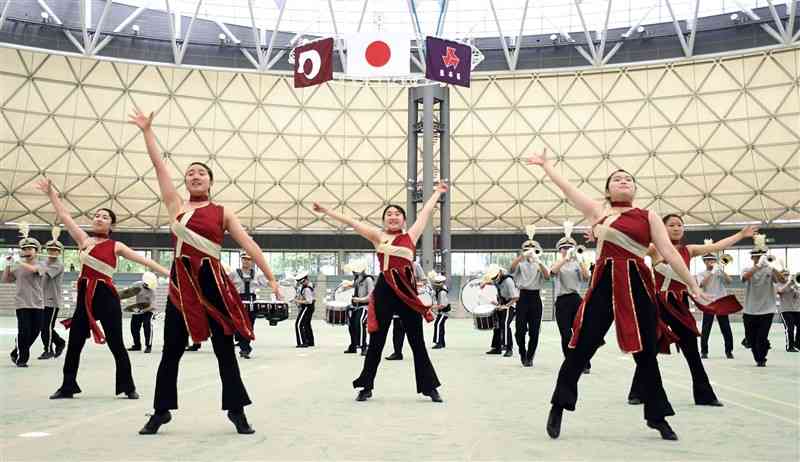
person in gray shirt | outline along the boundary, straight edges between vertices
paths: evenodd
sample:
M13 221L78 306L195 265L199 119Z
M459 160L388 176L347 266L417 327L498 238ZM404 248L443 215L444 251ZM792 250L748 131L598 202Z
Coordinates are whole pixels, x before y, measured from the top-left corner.
M795 274L793 278L790 278L789 270L785 270L782 275L787 281L780 285L777 290L779 298L779 310L786 332L786 352L800 352L800 273Z
M311 322L315 308L315 296L313 286L310 281L308 276L308 272L304 271L294 275L297 285L295 301L298 307L298 315L296 319L295 328L297 348L315 347L315 342Z
M731 284L731 277L724 271L724 267L720 265L715 254L706 254L702 258L706 268L702 273L698 274L697 279L698 284L711 299L715 300L727 295L726 285ZM728 315L717 315L704 311L702 319L701 342L701 359L707 359L709 350L708 341L715 317L717 319L721 333L723 337L726 356L729 359L733 359L733 338Z
M766 366L769 343L768 336L776 309L776 299L775 284L785 282L783 276L767 262L767 246L757 246L750 252L753 265L743 270L741 277L746 289L743 319L745 331L745 339L750 348L757 366L762 367Z
M369 298L375 286L375 284L373 276L366 274L366 262L359 261L349 265L353 275L353 296L351 300L351 307L348 311L348 327L350 339L350 343L344 353L349 354L356 353L358 348L361 348L361 355L366 357L367 347L367 314Z
M43 297L42 281L45 271L44 266L36 260L41 247L38 240L27 236L27 232L23 230L23 239L19 242L20 254L20 260L14 268L12 255L6 256L6 264L3 274L3 282L16 284L15 304L17 321L17 335L14 349L9 354L16 367L28 367L28 362L30 355L30 348L37 338L41 327L41 318L44 306Z
M449 316L451 309L450 303L448 297L448 291L445 285L446 280L446 276L436 273L431 279L431 283L434 291L432 308L437 314L434 323L434 332L432 349L439 349L446 348L445 333L445 324Z
M516 285L512 276L507 274L505 270L497 265L493 264L487 270L483 277L482 286L486 284L493 284L497 290L497 301L493 303L498 306L498 312L499 322L493 331L491 343L491 349L485 353L492 355L496 354L499 355L505 350L504 357L509 357L513 356L513 344L511 334L511 323L514 318L514 311L513 306L517 301L519 296Z
M60 259L63 252L64 245L57 240L61 229L58 225L52 228L52 239L44 245L47 252L47 260L45 264L46 269L43 280L44 300L44 308L42 316L41 337L44 347L44 352L37 359L43 359L58 358L67 344L54 329L60 307L63 305L62 282L64 266Z
M521 363L525 367L532 367L532 362L537 349L543 311L542 302L540 292L544 285L550 278L550 273L547 267L540 261L539 257L542 253L541 245L536 241L529 239L522 244L522 253L511 262L510 272L519 291L519 298L515 310L515 336L519 350ZM529 332L527 346L525 341Z
M262 273L258 273L254 267L252 259L246 252L242 251L240 255L241 268L235 270L230 272L229 276L235 285L244 306L247 310L253 332L254 332L257 314L254 308L254 303L256 299L256 290L260 288L264 288L268 287L268 282L266 277ZM249 359L253 349L250 340L237 333L235 336L235 340L240 349L239 356L245 359Z
M130 287L119 292L120 299L130 298L135 296L135 303L125 307L124 310L132 313L130 328L133 344L127 351L141 351L140 331L144 329L144 334L145 346L144 353L151 353L152 345L152 322L155 297L155 291L158 281L156 274L149 272L145 272L142 277L141 281L137 282Z
M572 336L572 327L579 308L583 300L580 294L581 284L589 281L589 271L586 264L578 259L576 241L570 237L564 237L559 240L556 246L559 252L559 257L549 270L555 279L555 316L561 339L561 349L565 358L567 354L567 348ZM584 368L584 373L589 373L592 365L588 361Z

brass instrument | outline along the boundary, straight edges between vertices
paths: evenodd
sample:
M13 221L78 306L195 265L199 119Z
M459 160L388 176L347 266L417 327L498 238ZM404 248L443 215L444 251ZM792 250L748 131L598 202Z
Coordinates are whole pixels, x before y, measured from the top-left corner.
M785 269L785 266L780 258L770 254L765 255L765 260L766 264L770 266L774 271L781 272Z
M733 256L729 254L722 254L720 258L720 262L722 266L726 266L731 264L733 261Z
M586 251L586 247L582 245L578 245L575 249L576 254L579 256L583 255Z
M800 287L800 272L797 273L796 272L792 279L793 283L797 286Z

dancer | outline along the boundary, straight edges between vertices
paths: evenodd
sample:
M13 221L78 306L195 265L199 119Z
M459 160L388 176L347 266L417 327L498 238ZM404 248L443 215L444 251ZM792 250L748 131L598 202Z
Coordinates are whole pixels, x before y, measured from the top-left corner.
M663 439L677 440L677 436L664 418L674 414L663 387L656 357L657 347L656 295L651 272L644 260L648 246L652 242L679 275L690 282L689 289L692 296L705 300L678 253L671 244L664 225L654 212L632 207L636 186L634 177L623 170L614 171L607 179L605 189L606 199L610 204L610 209L579 190L558 172L546 156L546 149L543 154L530 157L527 163L542 167L545 173L592 225L592 231L597 241L597 260L590 287L576 317L567 355L560 369L551 401L552 406L547 419L547 431L551 438L559 438L564 408L573 412L578 396L577 385L585 365L592 357L612 323L616 324L618 344L623 351L632 353L646 385L643 387L644 415L648 426L659 431Z
M49 179L41 179L36 182L36 188L47 195L59 219L78 246L82 266L78 281L78 290L76 307L72 317L65 325L70 329L63 371L63 382L59 389L51 395L50 399L71 398L82 391L77 382L77 377L81 352L90 333L97 344L106 343L115 359L116 369L116 379L115 396L124 392L129 399L139 399L132 376L130 360L124 345L122 330L122 316L119 297L112 280L119 256L147 267L160 274L168 276L167 270L157 263L138 254L124 244L108 238L117 220L115 213L107 208L100 208L95 212L91 226L91 238L72 218Z
M393 314L400 315L414 358L416 390L436 402L443 402L437 389L440 385L424 343L422 323L423 316L428 322L434 320L430 309L419 300L413 266L416 244L423 232L441 195L448 191L447 183L440 181L432 195L422 208L415 223L405 232L404 227L406 223L404 209L397 205L387 205L382 215L383 229L377 228L325 208L314 202L314 210L349 226L375 246L380 264L381 272L371 298L368 315L368 329L371 337L361 375L353 381L353 388L360 388L356 401L365 401L372 397L375 377Z
M172 420L170 410L178 409L178 367L190 336L195 344L210 338L217 360L222 386L222 406L240 434L251 434L255 432L246 419L243 407L251 403L241 378L234 347L233 336L237 332L251 341L254 337L248 314L242 303L235 286L223 269L220 259L223 238L226 231L254 261L268 279L274 293L280 298L279 287L261 250L241 225L235 213L208 200L214 174L208 166L200 162L192 162L182 176L189 196L188 203L181 199L167 167L158 150L155 135L152 128L153 112L148 116L138 112L131 116L131 122L140 128L158 180L162 200L166 205L176 245L164 322L164 345L156 379L153 414L139 433L147 435L156 433L160 426Z
M660 308L659 315L669 328L678 338L678 346L684 357L691 373L693 388L693 396L695 405L722 406L714 392L700 357L697 339L700 335L693 315L690 310L687 280L683 279L668 265L654 248L651 254L655 273L655 282L659 295ZM684 245L682 241L684 236L684 225L682 217L675 214L668 214L662 219L671 242L687 267L692 257L714 252L720 252L746 238L752 237L756 231L756 227L748 226L737 233L715 243L709 243L702 245ZM629 395L629 404L641 404L642 387L644 386L640 368L636 370ZM718 303L723 303L723 299L719 299ZM689 280L696 283L695 278Z

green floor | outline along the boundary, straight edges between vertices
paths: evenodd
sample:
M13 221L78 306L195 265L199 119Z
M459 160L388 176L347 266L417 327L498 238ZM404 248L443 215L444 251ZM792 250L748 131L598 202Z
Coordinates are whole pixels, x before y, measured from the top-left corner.
M626 396L633 370L633 359L619 352L612 331L593 361L593 373L582 378L577 413L566 413L560 440L549 440L544 430L548 403L561 357L555 323L543 322L541 343L532 369L522 368L518 359L484 355L491 333L474 331L470 320L448 321L447 349L430 351L442 385L443 404L434 404L415 393L411 355L407 345L403 362L381 362L373 401L354 403L355 393L350 384L361 368L361 356L341 354L347 342L345 329L314 321L317 348L294 349L293 324L285 322L276 327L258 324L254 358L240 362L244 380L254 404L246 409L256 435L239 436L220 410L220 386L215 359L208 343L201 351L184 355L179 386L181 408L156 437L137 435L151 407L155 374L160 354L159 340L152 355L132 353L134 375L142 400L132 401L113 397L113 361L106 347L86 344L78 379L84 392L74 400L51 401L46 398L59 386L63 359L44 361L31 360L31 367L19 370L7 359L0 362L1 415L0 460L48 461L77 460L358 460L756 460L795 461L800 459L800 353L785 353L782 325L773 325L768 368L756 368L749 351L741 348L742 324L734 323L735 360L722 358L722 339L715 325L711 341L711 358L704 362L724 408L694 407L688 370L681 355L662 356L660 361L664 384L677 415L670 420L681 441L665 442L643 424L642 408L626 405ZM14 339L15 319L3 316L0 320L0 346L9 351ZM431 339L433 325L427 325L426 338ZM33 354L41 353L41 343L35 344Z

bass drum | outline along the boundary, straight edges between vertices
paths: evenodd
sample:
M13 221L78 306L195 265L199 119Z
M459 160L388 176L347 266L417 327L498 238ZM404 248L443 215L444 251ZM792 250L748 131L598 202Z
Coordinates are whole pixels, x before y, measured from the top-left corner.
M472 314L476 313L479 306L490 305L498 300L497 297L498 295L496 287L492 284L488 284L481 288L481 278L475 278L468 281L462 288L460 294L460 300L462 305L466 311Z

